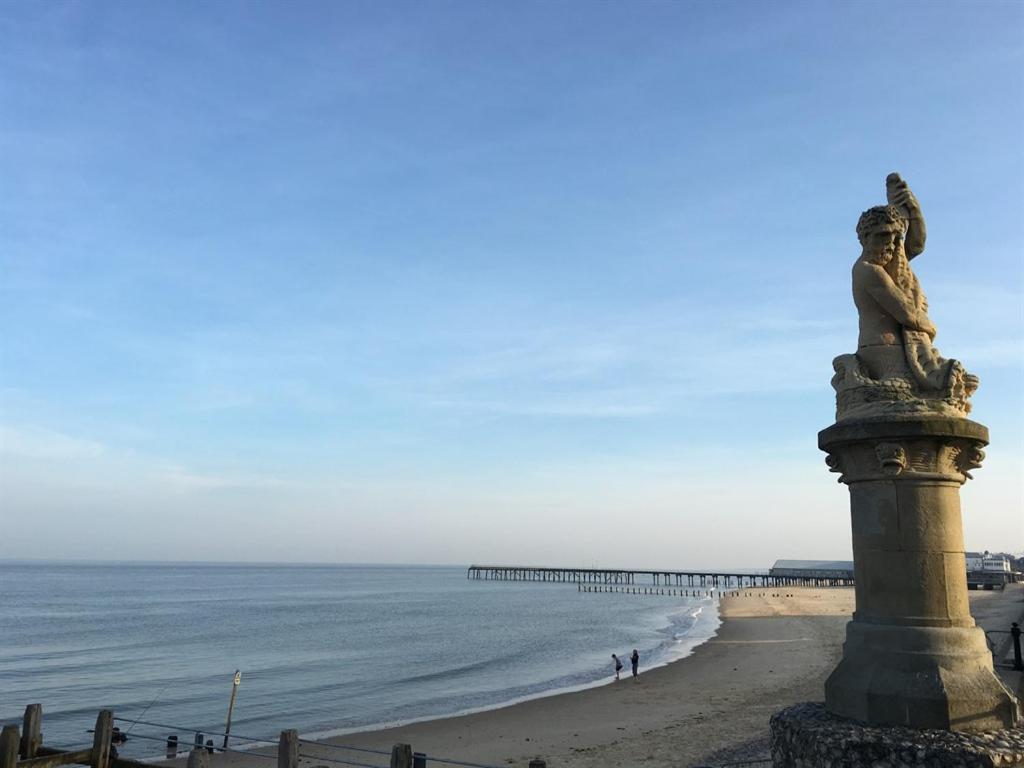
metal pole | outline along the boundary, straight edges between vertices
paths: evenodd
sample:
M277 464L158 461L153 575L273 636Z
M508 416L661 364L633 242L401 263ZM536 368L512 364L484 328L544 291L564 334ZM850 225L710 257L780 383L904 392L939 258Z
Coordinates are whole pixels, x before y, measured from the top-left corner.
M232 715L237 693L241 678L240 670L236 670L234 674L232 688L229 705L223 743L223 748L227 750L231 725Z

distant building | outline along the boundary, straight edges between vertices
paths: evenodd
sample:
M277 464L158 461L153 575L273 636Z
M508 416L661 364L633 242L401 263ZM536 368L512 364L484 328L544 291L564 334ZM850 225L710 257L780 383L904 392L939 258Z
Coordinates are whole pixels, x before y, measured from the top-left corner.
M975 572L990 572L1009 573L1015 570L1012 557L1005 554L986 551L982 553L972 552L965 552L966 566L968 573Z
M1009 559L1002 555L989 555L984 558L981 570L991 572L1011 573L1011 567Z
M770 576L787 577L830 578L853 579L854 575L853 561L790 560L777 560L769 572Z
M1017 562L1012 555L985 551L984 553L965 553L967 564L967 583L969 589L1003 589L1006 584L1021 580L1021 575L1018 571Z

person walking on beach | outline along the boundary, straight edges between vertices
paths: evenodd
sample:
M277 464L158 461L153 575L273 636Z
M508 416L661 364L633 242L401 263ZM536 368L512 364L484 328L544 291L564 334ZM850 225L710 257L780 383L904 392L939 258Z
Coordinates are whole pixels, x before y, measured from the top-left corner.
M632 668L632 675L635 679L638 674L639 654L637 649L633 649L630 659Z
M615 676L614 678L616 682L620 679L620 672L624 666L616 654L613 653L611 656L614 661Z

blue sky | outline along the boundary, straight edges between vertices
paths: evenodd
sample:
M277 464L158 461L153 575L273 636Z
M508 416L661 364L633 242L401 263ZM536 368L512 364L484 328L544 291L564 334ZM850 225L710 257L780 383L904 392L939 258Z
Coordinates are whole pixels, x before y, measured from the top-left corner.
M849 554L848 494L825 469L815 433L832 422L831 358L856 348L856 317L848 287L858 213L884 200L884 175L898 169L915 189L928 221L929 247L914 265L929 297L940 349L982 377L973 415L993 431L988 460L963 493L968 548L1024 550L1024 217L1024 8L1018 3L270 3L0 4L0 424L1 557L404 562L506 561L680 567L770 564L776 557L843 557Z

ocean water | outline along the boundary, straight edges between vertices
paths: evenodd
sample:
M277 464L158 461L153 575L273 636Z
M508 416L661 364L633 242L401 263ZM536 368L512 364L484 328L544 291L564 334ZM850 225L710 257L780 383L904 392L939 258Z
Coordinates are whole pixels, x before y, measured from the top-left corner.
M143 719L175 728L134 725L122 755L145 757L164 753L160 740L172 731L191 744L193 731L223 732L234 670L242 672L231 733L254 738L275 738L283 728L297 728L303 737L320 736L498 706L517 700L609 681L612 654L640 650L642 670L679 658L712 635L719 624L713 602L698 598L579 593L575 584L469 581L463 568L394 566L168 565L69 565L0 563L0 722L20 721L26 703L42 703L44 743L54 746L86 745L99 708L111 708L118 717Z

